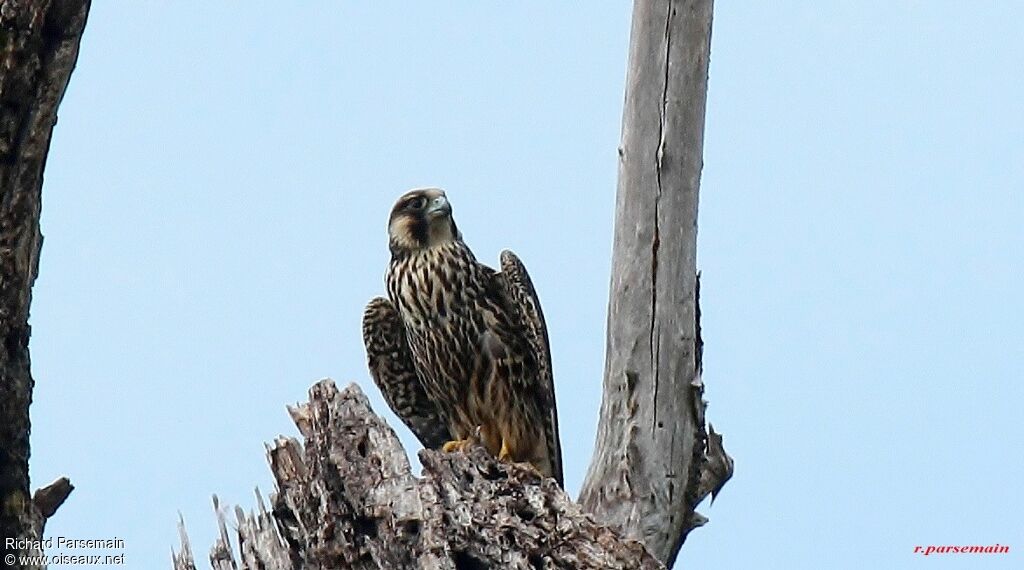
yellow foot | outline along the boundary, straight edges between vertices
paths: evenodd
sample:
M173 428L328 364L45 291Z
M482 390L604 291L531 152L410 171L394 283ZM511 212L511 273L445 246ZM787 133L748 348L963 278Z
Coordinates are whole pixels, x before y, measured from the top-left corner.
M442 451L446 452L463 451L473 443L472 439L467 438L465 439L455 440L444 443L442 447Z
M501 446L498 456L499 460L511 462L511 453L506 443L503 439Z

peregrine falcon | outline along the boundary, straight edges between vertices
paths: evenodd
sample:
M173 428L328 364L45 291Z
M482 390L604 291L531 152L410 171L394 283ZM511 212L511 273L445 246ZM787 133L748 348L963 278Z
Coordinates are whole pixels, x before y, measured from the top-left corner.
M562 485L563 479L549 344L541 306L526 269L514 252L502 251L500 272L479 263L463 239L452 217L452 210L443 190L415 189L400 197L391 211L388 228L391 259L385 276L388 298L377 297L368 304L362 322L370 373L390 406L427 448L462 449L469 441L479 441L493 454L506 461L527 462Z

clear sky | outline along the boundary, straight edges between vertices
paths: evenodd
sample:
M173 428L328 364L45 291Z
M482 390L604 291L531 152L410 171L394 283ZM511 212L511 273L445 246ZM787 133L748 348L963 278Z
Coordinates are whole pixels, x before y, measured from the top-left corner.
M216 532L209 495L251 509L254 487L272 488L263 443L296 431L284 410L321 377L362 384L379 412L392 419L366 372L359 325L364 302L383 291L387 215L394 199L409 187L434 185L446 188L464 236L482 261L494 263L501 248L512 248L525 261L541 294L552 338L567 487L575 496L591 456L600 398L616 168L630 13L629 2L555 3L156 2L94 2L76 71L60 111L45 176L42 222L45 239L32 309L34 393L31 473L36 487L66 473L78 488L48 525L47 536L124 538L129 568L167 568L179 510L203 560ZM1023 6L1013 2L719 2L715 13L699 235L708 413L736 461L736 475L684 547L678 567L693 568L1019 568L1023 566L1024 374L1024 79ZM1010 544L1010 556L914 556L918 544Z

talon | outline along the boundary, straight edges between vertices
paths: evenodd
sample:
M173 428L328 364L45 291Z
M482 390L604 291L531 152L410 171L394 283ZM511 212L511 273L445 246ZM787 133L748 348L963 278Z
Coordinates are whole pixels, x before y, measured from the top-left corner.
M445 452L463 451L472 443L470 439L466 438L468 439L455 440L444 443L441 449Z

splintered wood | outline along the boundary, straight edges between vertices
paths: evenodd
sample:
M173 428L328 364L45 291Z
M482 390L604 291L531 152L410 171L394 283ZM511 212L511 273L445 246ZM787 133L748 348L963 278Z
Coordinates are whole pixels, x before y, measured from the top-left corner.
M393 430L371 410L367 398L355 384L339 391L331 380L322 380L310 390L310 402L289 410L305 439L304 446L292 438L279 438L267 451L277 488L268 511L259 497L257 510L248 514L236 509L237 549L231 547L220 502L214 499L222 534L210 554L212 568L257 568L280 569L319 568L456 570L465 568L540 569L649 569L664 568L639 542L623 539L585 514L552 479L543 479L528 466L499 462L478 446L462 454L421 450L422 477L413 476L407 455ZM188 538L182 528L181 551L173 556L175 570L195 569Z

